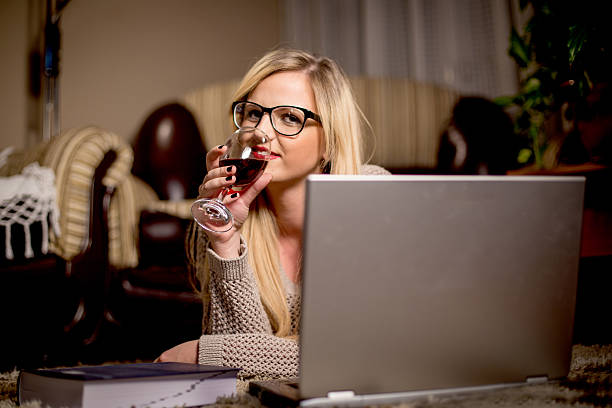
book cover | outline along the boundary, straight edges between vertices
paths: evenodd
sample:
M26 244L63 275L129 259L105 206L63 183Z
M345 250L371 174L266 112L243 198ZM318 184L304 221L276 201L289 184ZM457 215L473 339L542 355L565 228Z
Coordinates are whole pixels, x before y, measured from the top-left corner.
M235 394L237 368L233 368L184 363L169 363L158 363L119 364L95 366L85 366L32 370L25 370L20 373L18 385L19 400L20 404L33 400L41 401L42 405L91 408L106 407L150 407L154 408L184 406L196 406L215 402L218 396Z

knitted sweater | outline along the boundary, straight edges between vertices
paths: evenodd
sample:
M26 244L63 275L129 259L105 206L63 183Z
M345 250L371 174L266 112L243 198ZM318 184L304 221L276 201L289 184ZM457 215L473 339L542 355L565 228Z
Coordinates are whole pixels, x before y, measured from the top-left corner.
M270 378L296 378L299 372L299 344L294 338L281 338L274 335L260 298L257 284L252 270L247 258L248 249L243 240L240 257L232 259L222 259L206 244L205 234L198 230L197 243L198 247L197 268L203 263L202 254L208 258L210 273L208 288L209 299L204 306L206 324L205 331L199 341L199 363L242 368L240 375L244 378L256 376ZM280 271L286 294L286 301L290 312L292 335L298 334L301 305L300 287L292 282ZM361 175L381 175L390 174L384 168L372 165L364 165L361 170Z

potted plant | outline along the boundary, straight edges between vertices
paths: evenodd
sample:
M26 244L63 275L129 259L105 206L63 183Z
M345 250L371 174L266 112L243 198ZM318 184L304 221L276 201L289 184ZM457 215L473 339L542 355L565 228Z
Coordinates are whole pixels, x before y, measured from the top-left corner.
M510 38L509 53L519 67L520 89L516 95L504 96L496 99L497 103L513 112L516 134L521 138L525 147L520 152L517 159L522 165L533 164L538 170L556 165L560 143L559 134L568 134L568 129L575 129L575 107L585 100L598 83L607 82L610 74L611 61L610 42L612 38L611 28L612 22L607 21L608 14L603 10L604 2L590 1L520 0L521 13L531 12L531 16L520 33L513 27ZM553 154L546 157L553 147ZM550 141L556 138L554 146Z

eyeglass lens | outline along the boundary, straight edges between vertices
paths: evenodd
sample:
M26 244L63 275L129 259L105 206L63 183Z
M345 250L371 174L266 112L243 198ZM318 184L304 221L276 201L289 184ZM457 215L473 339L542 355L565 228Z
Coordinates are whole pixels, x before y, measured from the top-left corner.
M291 136L296 135L301 131L304 126L305 119L305 113L298 108L286 106L278 106L271 110L271 119L273 128L278 132L284 135ZM236 105L234 112L234 118L235 124L239 127L255 127L259 124L264 112L261 106L249 102L243 102Z

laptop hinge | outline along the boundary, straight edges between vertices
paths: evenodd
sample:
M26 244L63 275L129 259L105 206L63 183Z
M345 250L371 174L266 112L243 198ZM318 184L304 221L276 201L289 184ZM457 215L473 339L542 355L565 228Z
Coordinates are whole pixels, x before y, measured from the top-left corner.
M327 398L336 400L353 398L355 395L354 391L346 390L348 391L334 391L330 392L327 394Z
M542 376L536 376L528 377L526 378L526 382L530 384L537 384L544 383L548 381L548 376L544 375Z

